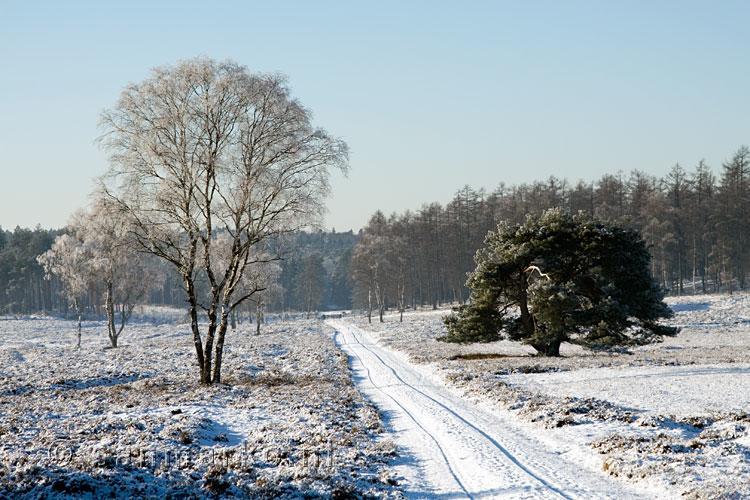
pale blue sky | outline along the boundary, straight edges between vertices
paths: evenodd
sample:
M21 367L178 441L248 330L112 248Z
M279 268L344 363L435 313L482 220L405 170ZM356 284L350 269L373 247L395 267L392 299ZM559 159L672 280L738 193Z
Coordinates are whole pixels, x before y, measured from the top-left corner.
M233 59L253 70L286 72L295 95L315 113L316 122L350 143L352 168L349 178L335 177L326 225L341 230L360 227L374 210L392 211L419 207L423 201L447 201L463 183L486 188L555 176L594 179L604 173L638 168L660 176L678 161L690 168L704 156L716 170L738 145L750 142L750 32L750 2L614 2L594 1L440 2L434 1L300 2L41 2L0 0L0 226L62 226L75 208L85 204L92 178L105 170L105 158L95 144L99 112L113 103L126 83L143 79L152 67L199 55Z

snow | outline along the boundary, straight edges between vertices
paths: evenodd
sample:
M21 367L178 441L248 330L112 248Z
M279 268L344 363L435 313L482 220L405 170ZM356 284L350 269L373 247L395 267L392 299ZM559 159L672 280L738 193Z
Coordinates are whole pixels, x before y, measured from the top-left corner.
M117 349L106 349L106 328L102 322L84 321L82 348L77 350L75 322L43 317L0 318L0 496L53 497L64 496L322 496L428 497L679 497L750 497L750 294L669 298L682 333L663 342L616 353L596 353L565 344L562 358L536 358L527 346L506 341L472 345L444 344L435 339L446 332L440 320L447 310L411 312L400 323L397 315L387 315L383 324L352 316L334 322L337 332L320 322L276 317L258 337L251 325L243 324L226 339L224 385L198 386L191 336L182 311L153 308L138 311Z
M606 476L602 471L583 468L580 461L564 456L564 448L541 441L534 430L520 424L510 411L488 411L454 394L427 371L422 371L402 356L379 344L365 331L355 326L331 321L337 332L337 341L350 356L357 383L368 397L389 414L389 425L397 437L397 443L406 449L413 462L401 464L396 471L405 478L406 494L413 497L445 496L540 498L639 498L647 494Z
M732 295L710 295L673 298L667 299L676 314L669 322L683 328L679 334L662 342L615 353L590 352L575 346L563 345L561 358L535 357L527 346L506 341L469 345L444 344L435 340L446 333L441 319L449 310L410 312L400 324L396 315L386 316L386 322L368 324L365 317L352 318L345 323L363 329L377 346L396 352L403 360L416 365L421 372L431 374L432 385L442 386L496 416L510 412L518 425L526 425L543 444L592 469L598 469L656 496L683 496L703 498L750 496L750 313L750 294L736 293Z
M732 410L739 411L750 408L750 364L719 364L709 365L642 367L592 368L555 373L533 374L513 374L503 378L504 382L552 395L559 394L581 398L599 398L640 412L687 417L698 414L709 414Z
M352 384L346 358L332 342L331 331L316 321L279 321L265 327L261 335L254 335L254 325L244 324L228 335L225 349L224 384L209 387L199 386L189 325L168 323L173 315L150 311L159 324L142 322L127 326L119 349L106 349L106 326L99 322L84 322L82 348L75 350L76 330L74 322L48 318L0 319L0 497L112 496L123 497L204 496L210 494L237 496L296 496L367 495L377 497L400 497L387 467L396 451L384 433L378 412L360 396Z

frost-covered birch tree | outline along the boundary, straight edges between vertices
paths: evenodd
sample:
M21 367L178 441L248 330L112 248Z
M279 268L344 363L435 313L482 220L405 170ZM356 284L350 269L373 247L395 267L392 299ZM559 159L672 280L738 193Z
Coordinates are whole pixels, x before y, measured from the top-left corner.
M295 291L299 301L303 306L307 319L316 310L322 301L324 289L324 279L325 271L322 258L319 254L312 254L305 257L302 262L302 269L298 276L297 285Z
M351 264L352 278L355 284L355 293L358 297L358 303L367 302L368 322L372 322L373 299L378 309L379 321L383 322L389 289L392 284L391 264L389 260L389 246L391 242L390 236L387 232L387 222L384 215L379 210L371 218L364 230L360 239L354 249Z
M77 348L81 346L81 328L83 309L83 301L91 286L94 281L93 264L94 256L90 249L74 232L73 234L64 234L57 237L49 250L37 257L37 261L43 268L48 279L52 276L57 276L63 286L63 291L77 315Z
M312 125L310 112L292 97L283 76L251 73L236 63L199 58L156 69L145 81L127 86L115 106L102 114L102 143L110 155L111 168L104 182L106 192L132 224L134 237L143 249L173 264L181 276L186 296L201 383L220 383L224 342L231 311L258 292L238 292L244 274L258 264L254 248L272 236L304 227L315 221L324 211L323 200L329 190L328 179L331 168L347 169L347 144ZM229 260L222 272L216 273L211 248L220 232L231 237ZM208 320L205 329L199 325L199 309L204 311ZM202 279L207 283L208 293L200 293L196 285Z
M87 246L92 255L91 272L94 279L103 285L105 295L104 299L107 322L107 333L111 348L116 348L121 334L134 309L135 304L157 283L164 278L155 266L150 265L146 256L137 253L130 235L128 219L104 198L99 195L90 208L72 229Z
M51 249L37 258L49 277L54 275L60 278L67 296L78 315L79 344L83 298L92 290L98 294L103 289L108 338L111 347L117 347L119 339L137 301L143 297L151 284L157 283L164 278L155 266L149 266L148 259L136 254L130 238L127 221L102 198L96 198L89 210L80 210L72 217L67 227L67 233L57 237Z

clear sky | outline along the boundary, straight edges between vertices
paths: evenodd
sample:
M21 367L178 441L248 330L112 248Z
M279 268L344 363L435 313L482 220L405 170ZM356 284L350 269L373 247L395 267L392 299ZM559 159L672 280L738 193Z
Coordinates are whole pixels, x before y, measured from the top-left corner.
M463 184L492 189L500 182L520 183L554 175L591 180L607 172L637 168L661 176L677 161L690 168L703 157L716 169L739 145L750 143L750 2L632 1L538 1L492 2L384 1L172 2L146 1L45 2L0 0L0 226L62 226L72 211L86 203L93 178L106 170L105 155L96 146L98 113L114 104L121 89L129 82L142 80L152 67L199 55L236 61L258 71L279 71L288 75L293 93L314 112L316 123L350 143L352 169L348 178L335 177L326 225L341 230L361 227L374 210L398 211L432 201L446 202Z

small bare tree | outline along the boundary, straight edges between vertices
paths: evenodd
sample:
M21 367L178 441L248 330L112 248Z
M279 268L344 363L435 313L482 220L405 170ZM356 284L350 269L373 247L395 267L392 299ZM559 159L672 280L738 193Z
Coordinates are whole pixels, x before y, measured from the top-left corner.
M355 285L354 292L356 302L361 304L366 302L368 323L372 323L373 297L373 292L377 284L377 263L372 254L369 246L361 241L355 246L351 262L351 272L353 281Z
M142 298L153 284L159 282L163 277L156 267L149 265L148 257L137 253L130 235L128 220L105 197L97 196L94 200L92 206L72 229L87 246L92 254L92 272L96 280L104 284L108 337L111 348L116 348L121 334L134 309L136 302Z
M351 266L352 277L355 284L355 292L359 297L359 302L364 302L364 294L366 289L368 313L368 322L372 322L373 297L378 308L379 321L383 323L385 309L387 305L386 296L393 287L392 265L389 259L391 240L391 235L388 234L386 220L382 213L378 211L373 216L364 230L353 251Z
M67 234L58 236L51 249L37 258L48 276L55 275L61 279L65 292L78 315L80 344L82 300L91 289L99 293L103 289L109 342L112 347L117 347L119 338L134 308L136 301L143 297L150 285L159 281L161 273L148 263L144 256L135 254L129 235L127 221L107 206L104 199L97 198L90 209L78 211L71 219L67 227ZM119 326L116 319L116 308L119 312Z
M94 282L93 263L94 256L86 244L73 233L58 236L49 250L37 257L37 262L44 268L47 280L53 275L57 276L62 284L64 293L77 314L77 347L80 348L81 342L81 328L83 309L83 300Z
M391 258L394 271L394 282L395 288L394 292L399 313L399 321L403 323L403 317L406 307L406 295L409 263L407 259L406 243L403 237L399 236L392 236Z
M284 78L277 75L253 74L233 62L220 63L207 59L192 59L173 66L155 69L150 77L138 84L128 85L115 107L102 114L103 145L110 154L111 170L102 182L108 195L132 224L134 238L145 250L173 264L181 276L186 294L194 345L202 384L220 383L223 349L230 313L258 291L238 292L243 275L259 262L253 249L270 236L308 226L323 213L330 168L347 169L347 144L312 126L309 111L291 97ZM230 256L218 274L211 248L220 232L230 237ZM208 323L204 331L199 327L198 309L205 311ZM202 279L207 283L208 293L200 294L196 285Z
M275 259L269 259L265 253L266 259L256 259L260 261L259 265L253 266L243 279L244 285L247 289L258 289L257 293L254 294L251 299L255 306L256 334L260 334L261 326L264 321L264 314L266 305L280 295L283 289L279 281L281 273L281 268Z
M368 322L372 322L373 305L377 306L379 321L384 323L384 316L386 305L386 297L389 285L388 263L385 252L386 242L383 237L365 234L356 245L352 258L352 276L361 302L364 302L364 295L366 290L367 313Z

